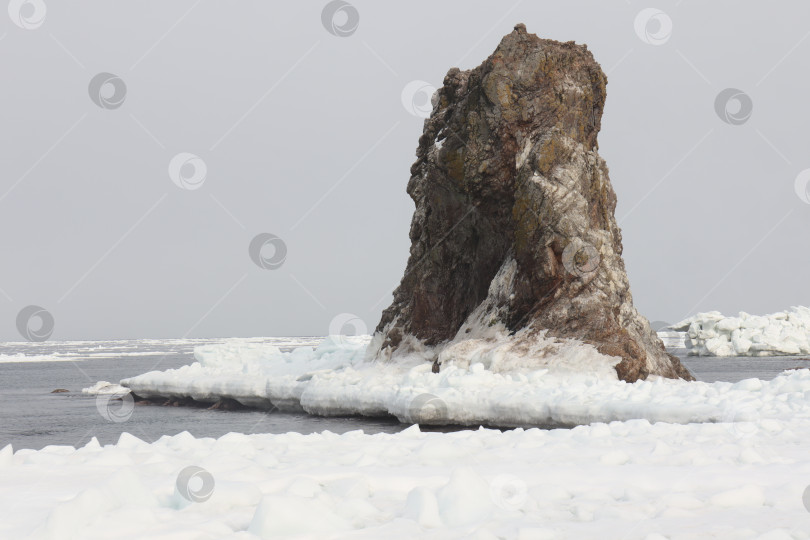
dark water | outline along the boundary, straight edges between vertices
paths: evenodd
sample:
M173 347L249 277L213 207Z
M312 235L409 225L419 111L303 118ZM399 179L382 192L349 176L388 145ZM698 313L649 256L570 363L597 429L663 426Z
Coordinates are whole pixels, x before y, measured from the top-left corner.
M367 433L397 432L408 427L392 419L374 419L354 417L326 418L293 413L209 410L201 408L137 405L126 422L114 422L102 416L96 405L96 396L82 394L80 390L101 380L113 382L153 370L175 368L193 362L193 346L220 340L141 340L137 341L48 343L41 344L9 343L0 345L0 413L0 449L10 442L15 449L26 448L39 449L48 445L82 446L95 436L101 444L115 443L122 432L128 432L146 441L153 441L164 435L173 435L186 430L196 437L218 437L229 432L256 433L274 433L297 432L305 434L327 430L337 433L360 429ZM747 378L771 379L787 368L810 366L810 362L794 357L736 358L696 358L677 354L697 379L708 382L721 381L735 382ZM318 344L319 338L268 338L255 341L275 344L283 350ZM62 361L44 362L8 362L10 356L18 354L56 358ZM55 389L68 389L68 393L50 393Z
M201 408L136 405L129 419L120 423L106 419L97 409L96 396L82 394L81 390L101 380L114 382L155 369L163 370L193 363L193 346L218 340L180 340L171 342L161 341L139 342L107 342L92 344L3 344L0 348L0 355L24 354L32 356L54 354L57 350L62 362L12 362L0 363L0 448L10 443L15 449L26 448L39 449L48 445L82 446L95 436L102 445L115 443L123 431L149 442L164 436L187 431L196 437L218 437L230 432L253 433L274 433L297 432L305 434L327 430L337 433L360 429L367 433L397 432L409 427L392 419L344 418L326 418L294 413L210 410ZM318 343L319 338L299 339L286 347L279 343L281 350ZM55 389L68 389L69 393L50 393Z
M680 357L682 362L698 380L706 382L724 381L731 382L737 382L744 379L755 378L766 380L772 379L785 370L798 367L803 368L810 368L810 362L806 357L788 356L766 357L692 357L685 356L677 351L670 351Z

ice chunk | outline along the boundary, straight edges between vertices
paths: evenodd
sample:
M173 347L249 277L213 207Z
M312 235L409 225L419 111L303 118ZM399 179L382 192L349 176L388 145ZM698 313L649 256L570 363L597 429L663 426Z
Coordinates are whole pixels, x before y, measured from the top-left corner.
M741 311L738 317L724 317L718 312L700 313L679 323L673 327L686 330L685 344L692 355L721 356L799 355L810 353L810 308L799 306L786 311L763 316L755 316Z
M725 491L715 495L710 499L711 504L726 508L751 506L758 507L764 505L765 499L762 490L757 486L747 485L742 487Z
M454 470L448 483L438 491L437 498L440 515L445 523L452 526L468 525L486 519L492 513L494 506L490 493L490 486L484 479L473 470L468 468L459 468Z
M429 489L422 487L412 489L408 494L405 505L404 516L414 520L421 526L428 528L441 527L443 524L439 512L438 502L434 493Z
M13 458L14 452L13 448L11 444L7 444L0 452L0 468L9 467L13 462Z
M353 529L351 523L337 514L322 500L315 498L307 498L289 494L282 496L264 496L255 513L248 530L255 535L263 539L268 539L298 535L315 535L329 533L333 534Z

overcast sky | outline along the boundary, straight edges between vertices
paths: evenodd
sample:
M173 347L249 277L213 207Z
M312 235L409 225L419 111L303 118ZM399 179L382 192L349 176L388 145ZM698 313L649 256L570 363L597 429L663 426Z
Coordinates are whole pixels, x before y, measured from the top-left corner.
M16 317L25 306L40 305L54 317L53 339L322 335L339 314L351 313L373 330L403 273L409 250L408 230L414 204L404 191L422 126L423 95L404 90L439 85L450 66L468 69L480 64L518 21L541 37L587 44L610 79L599 144L618 198L617 218L623 231L624 255L636 305L649 319L673 322L698 311L767 313L810 302L808 287L810 209L800 173L810 167L809 2L664 1L652 5L635 0L485 2L464 0L391 2L356 1L323 14L328 2L102 1L29 3L13 0L0 23L0 104L2 108L0 200L0 340L19 340ZM264 232L257 242L270 246L250 257L251 240Z

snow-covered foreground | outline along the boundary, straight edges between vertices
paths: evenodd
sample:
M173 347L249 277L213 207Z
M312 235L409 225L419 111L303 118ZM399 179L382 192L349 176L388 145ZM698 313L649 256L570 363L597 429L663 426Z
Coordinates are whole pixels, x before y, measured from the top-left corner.
M810 370L787 371L772 380L706 383L655 378L630 384L617 380L611 360L578 343L555 344L551 356L511 348L507 342L489 339L471 340L441 351L442 372L434 373L422 354L398 363L369 362L365 356L368 339L331 337L316 347L284 352L270 345L235 340L196 348L196 363L173 370L149 373L120 382L141 397L188 397L209 403L226 396L255 407L302 409L315 414L393 415L406 422L507 425L581 425L573 429L423 433L414 427L398 434L226 435L218 440L196 439L185 433L149 445L126 435L115 448L55 449L1 456L11 488L0 485L0 505L15 502L26 509L5 525L14 534L37 526L40 537L76 530L78 538L102 538L116 523L127 522L132 537L168 537L179 532L201 538L349 537L364 538L635 538L648 540L702 538L810 539L810 416ZM22 499L11 493L17 485L33 485L36 493ZM38 491L39 478L47 485Z
M125 538L240 539L292 537L320 538L639 539L810 539L810 517L802 498L810 479L810 420L757 419L753 422L677 425L637 420L546 431L537 429L508 431L482 430L451 433L422 433L416 426L397 434L332 433L267 435L228 434L218 439L196 439L185 432L150 444L124 433L117 444L100 447L95 439L81 449L51 446L39 451L2 449L0 456L0 538L91 539Z
M791 307L788 311L761 316L751 315L741 311L737 317L727 317L716 311L698 314L673 325L672 329L686 332L685 342L690 354L704 356L758 356L810 354L810 307Z
M190 397L201 402L215 402L222 397L232 398L248 406L285 409L301 409L319 415L361 414L371 416L394 415L403 422L503 426L566 426L618 420L641 419L679 423L724 421L754 412L762 418L783 419L789 417L810 418L810 370L790 371L770 381L751 379L732 384L724 382L707 383L655 378L630 384L618 380L610 363L581 344L562 347L546 366L520 364L525 360L497 342L467 342L456 363L447 358L440 373L431 373L431 365L415 355L412 362L383 363L365 361L366 339L326 338L317 349L300 348L286 354L272 346L233 340L225 344L198 347L194 352L198 362L173 370L153 372L120 381L140 397ZM555 366L552 362L563 358L564 362Z

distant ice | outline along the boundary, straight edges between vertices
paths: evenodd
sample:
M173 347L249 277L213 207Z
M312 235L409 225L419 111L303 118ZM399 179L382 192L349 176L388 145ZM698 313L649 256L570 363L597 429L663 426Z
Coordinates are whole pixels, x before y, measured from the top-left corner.
M741 311L737 317L727 317L716 311L700 313L671 326L674 331L685 331L685 342L690 354L702 356L765 356L810 354L810 307L793 307L786 311L763 316L751 315Z
M61 353L33 355L21 353L11 354L0 354L0 363L30 363L53 362L69 362L82 361L94 359L126 357L133 356L139 357L144 356L158 356L171 354L171 351L150 351L136 352L111 351L100 353L62 354Z
M5 354L0 354L0 363L78 362L89 360L112 359L131 357L165 356L191 353L195 347L227 341L229 338L185 338L183 339L142 339L95 341L55 341L33 342L10 342L0 343ZM319 337L255 337L253 338L238 338L241 342L248 343L269 344L288 350L298 347L311 347L316 345L323 339Z
M77 359L69 355L63 356L55 354L39 355L28 355L21 353L16 354L0 354L0 363L14 363L29 362L33 363L42 362L50 362L73 361Z

